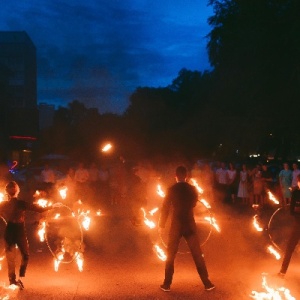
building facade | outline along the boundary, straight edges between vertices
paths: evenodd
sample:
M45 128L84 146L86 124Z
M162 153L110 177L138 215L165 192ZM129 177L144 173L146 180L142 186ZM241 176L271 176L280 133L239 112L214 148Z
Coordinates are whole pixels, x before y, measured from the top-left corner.
M37 103L37 75L36 48L29 36L25 31L0 31L0 103L1 107L0 114L0 119L1 159L17 160L20 164L27 164L36 143L39 127L39 123Z

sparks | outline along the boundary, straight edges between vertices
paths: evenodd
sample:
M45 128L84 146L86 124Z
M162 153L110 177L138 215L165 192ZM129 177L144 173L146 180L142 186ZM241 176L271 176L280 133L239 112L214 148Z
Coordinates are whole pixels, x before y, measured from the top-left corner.
M281 256L277 250L271 245L270 244L267 248L268 252L275 256L276 260L280 260Z
M159 245L155 244L154 246L154 250L156 254L160 260L165 261L167 260L167 256L163 250L163 249L160 248Z
M259 224L257 219L258 217L258 215L255 215L253 218L253 225L257 231L261 232L262 230L263 232L263 228L261 228Z
M64 252L62 251L61 253L60 251L54 260L54 269L57 273L60 264L61 262L64 258Z
M268 191L268 195L270 200L274 202L275 204L279 204L280 203L276 198L271 192L272 191Z

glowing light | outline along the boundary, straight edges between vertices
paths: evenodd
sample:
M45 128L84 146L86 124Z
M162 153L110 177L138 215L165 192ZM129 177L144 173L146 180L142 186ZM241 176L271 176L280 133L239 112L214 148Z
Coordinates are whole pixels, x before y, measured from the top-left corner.
M109 143L107 144L102 148L102 152L108 152L112 147L113 146Z
M217 223L216 219L213 217L205 217L204 219L207 221L219 232L221 231L219 225Z
M146 215L147 215L145 209L143 208L140 209L143 211L144 217L144 221L145 225L149 227L151 229L155 228L156 226L156 224L152 221L148 219Z
M253 225L257 231L261 232L262 230L263 232L263 228L261 227L260 226L257 219L258 217L258 215L255 215L253 218Z
M99 210L101 209L97 210L96 214L97 216L101 216L101 210Z
M160 185L158 183L157 188L157 193L160 197L164 198L165 196L165 194L162 189Z
M156 254L160 260L165 261L167 260L167 256L163 250L163 249L158 246L160 245L155 244L154 246L154 250Z
M268 252L273 255L274 255L277 260L280 260L281 258L281 256L277 250L271 245L270 244L267 248Z
M155 208L150 211L149 210L149 214L153 216L159 209L157 206L156 208Z
M77 212L79 213L78 215L78 219L81 224L86 231L89 230L90 225L91 221L91 218L89 216L90 211L88 209L85 213L85 211Z
M83 264L84 260L83 257L83 253L79 252L76 252L75 254L77 266L78 266L78 269L81 273L83 270Z
M203 194L204 190L198 185L197 181L193 178L190 179L192 183L195 187L197 189L198 193Z
M68 188L66 187L62 187L64 188L59 189L59 193L62 199L66 199L67 195Z
M270 200L274 202L275 204L279 204L280 203L276 198L271 192L272 191L268 191L268 195Z
M60 213L56 213L54 217L54 219L58 219L60 217Z
M45 237L46 223L47 222L43 221L41 222L40 222L39 226L38 235L39 237L41 242L44 242L45 241Z
M268 275L264 273L262 277L262 287L263 287L265 291L263 292L252 291L250 297L257 300L296 300L296 298L291 295L290 290L284 287L274 288L270 287L267 282L266 275Z

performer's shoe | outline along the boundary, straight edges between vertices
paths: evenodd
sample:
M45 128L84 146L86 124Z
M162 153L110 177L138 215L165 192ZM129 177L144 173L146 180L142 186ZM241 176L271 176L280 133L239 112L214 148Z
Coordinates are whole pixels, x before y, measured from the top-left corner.
M205 286L205 290L207 291L211 291L215 289L215 285L213 285L212 283L209 285Z
M170 285L162 284L161 286L160 284L160 289L164 291L165 292L170 292Z

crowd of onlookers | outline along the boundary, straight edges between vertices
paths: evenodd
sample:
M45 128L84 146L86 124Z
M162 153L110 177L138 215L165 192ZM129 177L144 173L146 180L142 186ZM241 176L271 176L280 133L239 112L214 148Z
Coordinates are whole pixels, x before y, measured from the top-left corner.
M122 157L118 157L113 163L108 164L92 162L88 164L81 162L74 166L68 168L63 179L57 179L54 167L46 163L40 174L40 183L32 188L44 190L51 197L58 197L59 188L67 187L67 195L65 202L70 205L76 201L80 200L92 206L100 208L125 205L130 208L132 214L143 206L152 208L157 202L157 184L161 185L164 191L175 182L175 168L181 164L186 165L189 171L189 177L195 179L204 192L203 197L212 202L251 206L253 204L263 205L269 203L269 191L273 194L282 205L289 204L291 196L291 191L297 187L297 176L300 172L297 162L273 164L259 163L254 164L196 161L193 165L183 161L170 163L143 161L134 163L127 161ZM30 190L29 194L33 194L35 190Z

